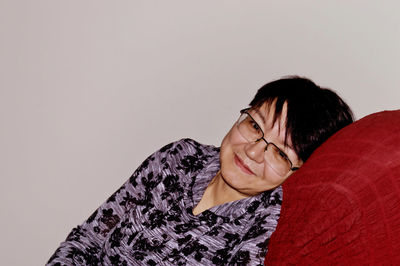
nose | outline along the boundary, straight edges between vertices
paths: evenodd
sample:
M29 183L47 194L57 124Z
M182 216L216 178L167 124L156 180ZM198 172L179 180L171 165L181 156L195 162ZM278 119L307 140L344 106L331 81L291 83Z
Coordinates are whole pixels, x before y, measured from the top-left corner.
M258 163L262 163L264 160L264 155L266 144L264 141L257 141L259 142L254 142L248 143L245 147L245 152L248 157L254 161Z

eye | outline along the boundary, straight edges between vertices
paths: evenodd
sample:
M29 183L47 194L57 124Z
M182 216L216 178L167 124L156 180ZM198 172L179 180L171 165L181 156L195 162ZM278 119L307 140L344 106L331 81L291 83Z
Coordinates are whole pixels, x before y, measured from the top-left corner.
M288 156L282 151L280 149L278 150L279 158L280 156L282 160L288 160Z
M259 126L255 121L252 121L250 122L252 127L256 130L258 131L261 130Z

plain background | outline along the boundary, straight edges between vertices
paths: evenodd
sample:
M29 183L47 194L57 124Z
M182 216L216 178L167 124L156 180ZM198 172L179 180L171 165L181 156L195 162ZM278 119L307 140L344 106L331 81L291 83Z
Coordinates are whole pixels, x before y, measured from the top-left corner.
M0 249L2 265L43 265L72 228L81 223L110 195L121 185L147 156L165 144L187 136L203 143L218 145L237 117L240 109L246 106L261 85L285 75L296 74L312 78L316 83L334 89L349 103L358 118L377 111L399 108L400 104L400 30L399 2L395 1L234 1L203 0L199 1L133 1L86 1L68 0L28 1L0 0L0 162L1 236Z

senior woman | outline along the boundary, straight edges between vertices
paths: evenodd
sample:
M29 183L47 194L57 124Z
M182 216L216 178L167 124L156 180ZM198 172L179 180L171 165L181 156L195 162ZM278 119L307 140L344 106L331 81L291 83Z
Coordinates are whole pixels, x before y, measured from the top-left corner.
M241 265L263 265L269 239L278 222L282 197L281 184L302 165L316 148L334 133L353 121L352 113L346 103L333 91L318 86L309 79L297 77L287 77L267 84L260 88L248 108L241 110L239 118L224 138L220 148L202 144L190 139L184 139L167 145L147 158L126 183L92 214L84 223L73 230L49 260L48 265Z

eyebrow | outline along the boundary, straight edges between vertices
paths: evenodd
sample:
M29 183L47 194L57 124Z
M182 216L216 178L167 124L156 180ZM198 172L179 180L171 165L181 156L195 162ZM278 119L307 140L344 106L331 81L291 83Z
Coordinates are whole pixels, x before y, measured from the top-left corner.
M256 111L256 112L261 118L264 125L266 124L266 121L264 116L260 111L259 109L254 110Z
M259 109L256 109L255 111L262 120L262 121L265 126L266 122L265 117ZM293 145L292 147L287 141L285 146L285 143L283 143L284 145L282 146L287 147L294 151ZM285 152L284 152L287 157L289 158ZM280 149L283 151L284 150L278 147ZM276 145L275 142L274 144Z

